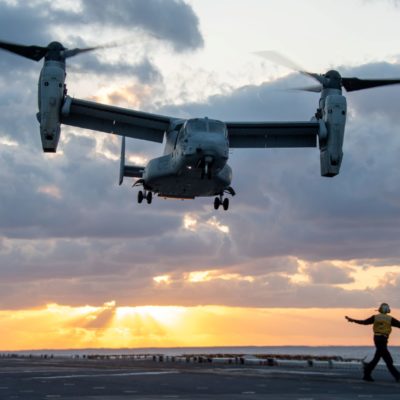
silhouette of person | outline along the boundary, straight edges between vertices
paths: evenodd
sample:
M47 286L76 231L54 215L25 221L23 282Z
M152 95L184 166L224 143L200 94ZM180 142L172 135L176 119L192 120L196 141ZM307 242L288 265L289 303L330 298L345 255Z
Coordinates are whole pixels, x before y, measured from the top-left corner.
M373 325L374 339L376 350L374 357L369 363L364 364L364 371L363 380L368 381L374 381L371 374L381 358L384 360L388 369L398 383L400 380L400 373L394 366L392 357L387 347L388 339L393 327L400 328L400 321L388 315L391 311L389 305L386 303L382 303L378 309L379 313L364 320L358 320L345 316L347 321L364 325Z

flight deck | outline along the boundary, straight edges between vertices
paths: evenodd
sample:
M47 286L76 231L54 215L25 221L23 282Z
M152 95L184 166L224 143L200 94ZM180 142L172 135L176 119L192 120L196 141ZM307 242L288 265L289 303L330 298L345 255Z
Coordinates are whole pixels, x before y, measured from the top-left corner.
M261 365L248 365L240 363L180 362L175 359L156 358L150 359L132 359L128 358L114 359L78 358L31 358L0 358L0 400L22 399L27 400L52 399L116 400L135 399L181 399L185 400L194 399L275 399L287 400L348 399L373 399L398 400L400 395L400 384L395 382L385 369L379 367L374 373L375 383L361 381L362 369L349 364L349 367L327 367L318 363L314 365L298 363L275 365L268 363Z

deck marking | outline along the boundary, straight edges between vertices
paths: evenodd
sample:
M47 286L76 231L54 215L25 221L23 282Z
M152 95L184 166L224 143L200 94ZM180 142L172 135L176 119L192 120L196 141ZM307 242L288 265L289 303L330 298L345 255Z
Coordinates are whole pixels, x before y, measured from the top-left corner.
M111 377L134 376L153 375L157 375L178 374L179 371L174 370L172 371L163 371L159 372L155 371L137 372L118 373L102 374L91 374L73 375L53 376L39 377L35 377L27 378L27 380L47 379L48 380L64 379L83 378ZM48 383L44 381L43 383Z
M329 372L322 372L306 371L302 371L274 370L271 370L267 371L262 371L266 374L284 374L301 375L328 376L341 376L343 375L339 373Z

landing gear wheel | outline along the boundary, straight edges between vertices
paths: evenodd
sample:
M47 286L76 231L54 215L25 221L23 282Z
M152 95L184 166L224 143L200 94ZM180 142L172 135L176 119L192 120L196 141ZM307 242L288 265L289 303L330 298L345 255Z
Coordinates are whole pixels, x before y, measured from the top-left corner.
M152 202L152 192L148 192L146 198L148 204L151 204Z
M226 212L228 210L229 206L229 199L227 198L226 197L223 201L222 206L223 204L223 208Z
M140 190L138 193L137 197L137 201L140 205L141 204L144 198L144 195L142 191Z
M219 198L220 197L215 197L214 202L214 209L217 210L221 204L221 202Z

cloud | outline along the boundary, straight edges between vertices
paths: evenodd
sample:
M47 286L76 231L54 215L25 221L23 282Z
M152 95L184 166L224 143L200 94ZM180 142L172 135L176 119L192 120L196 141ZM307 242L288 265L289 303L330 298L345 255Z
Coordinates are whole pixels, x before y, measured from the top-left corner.
M93 73L97 74L100 79L105 79L117 78L122 79L128 77L130 81L134 78L142 84L156 84L163 81L162 75L158 68L146 57L142 58L139 62L134 63L121 60L110 62L103 61L100 53L96 55L92 53L88 53L83 57L78 57L72 60L68 66L68 71L72 72L75 76L84 75L85 79L87 79L89 74L93 75ZM128 51L121 49L120 52Z
M32 44L42 45L47 40L49 31L49 24L44 24L45 15L43 15L43 7L27 2L21 3L19 2L13 3L1 1L0 4L0 12L1 40L8 41L12 41L24 43L28 40L32 41ZM7 58L7 55L2 55L1 59ZM25 33L29 31L29 36Z
M307 271L312 283L317 284L325 284L330 285L341 284L345 284L354 282L354 279L351 275L352 269L348 268L338 267L331 265L327 263L318 263L308 267Z
M181 0L174 0L167 2L159 0L149 0L145 2L137 0L128 1L118 0L111 5L98 0L83 0L77 3L77 7L58 7L57 3L46 0L25 3L21 1L11 2L1 2L0 7L2 40L6 40L24 43L28 40L32 41L32 44L43 45L47 44L50 34L60 27L69 28L64 31L70 34L72 26L76 32L76 26L86 27L92 25L107 27L133 32L139 29L161 40L168 41L177 51L192 50L203 46L203 40L199 27L199 20L190 5ZM29 31L29 38L25 33Z
M387 118L393 123L399 123L399 115L397 105L400 100L400 95L399 93L400 85L394 85L389 87L383 87L365 90L366 91L355 92L348 95L353 112L373 118ZM373 63L353 68L343 68L341 72L343 76L356 76L363 79L372 79L376 78L385 79L399 79L400 75L400 64L398 59L396 63L389 63L385 62Z
M160 0L149 0L144 2L139 0L127 1L121 0L117 0L112 3L105 3L100 0L86 0L82 2L82 11L80 15L83 22L95 23L101 25L110 25L116 27L137 27L142 29L158 38L170 41L176 51L192 50L203 46L203 39L199 29L199 21L191 6L181 0L172 0L167 2Z

